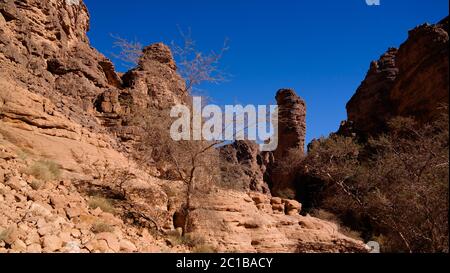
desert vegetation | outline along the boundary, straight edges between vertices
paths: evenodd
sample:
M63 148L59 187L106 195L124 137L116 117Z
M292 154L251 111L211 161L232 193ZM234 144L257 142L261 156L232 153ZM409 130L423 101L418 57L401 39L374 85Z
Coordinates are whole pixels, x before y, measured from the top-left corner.
M310 146L309 154L305 156L292 151L287 160L291 163L286 171L296 171L299 178L298 184L308 184L313 196L309 205L312 210L319 208L327 210L337 214L344 224L361 231L365 240L378 240L385 252L448 252L448 163L448 116L445 112L437 121L427 124L419 124L413 118L396 117L389 122L389 131L379 136L370 138L367 142L360 143L354 138L335 135L315 141Z
M229 49L228 41L226 38L222 46L219 50L211 50L207 52L198 49L196 42L193 38L191 28L184 32L179 26L180 42L172 41L171 46L172 53L177 64L177 71L186 83L185 91L190 94L199 86L204 83L220 83L226 81L228 76L221 67L220 63L224 55ZM136 67L143 53L143 45L137 40L128 40L117 35L112 35L114 48L117 48L118 53L113 54L114 58L120 61L130 68Z
M30 166L28 168L25 172L30 175L34 176L37 179L44 181L49 181L54 180L60 178L61 174L61 170L59 165L56 163L50 160L39 160L37 161L36 161Z

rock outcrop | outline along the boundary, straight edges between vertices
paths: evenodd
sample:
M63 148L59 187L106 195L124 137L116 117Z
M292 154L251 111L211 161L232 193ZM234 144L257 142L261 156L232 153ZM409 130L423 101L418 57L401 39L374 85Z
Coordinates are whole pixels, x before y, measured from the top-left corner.
M247 141L237 141L232 144L225 146L220 150L221 156L226 162L222 177L228 183L236 183L236 181L243 180L242 183L243 189L259 192L270 195L270 190L265 180L265 175L268 167L273 164L273 153L259 152L259 147L255 142Z
M297 201L268 196L260 193L253 193L247 194L236 191L228 191L218 190L217 192L204 196L203 201L194 203L194 210L191 215L190 226L193 236L202 236L205 243L215 248L220 252L272 253L277 253L346 252L367 252L365 246L360 242L342 235L335 224L324 221L308 216L299 216L300 205Z
M94 130L103 129L99 125L114 126L121 125L130 108L153 106L163 107L186 100L185 84L176 71L176 66L169 48L162 44L156 44L145 48L137 68L130 71L122 78L117 74L111 61L90 46L87 34L89 27L89 15L86 7L82 1L56 0L40 1L36 0L18 1L7 0L0 2L0 50L1 72L8 74L16 79L17 84L50 99L64 115L68 116L84 126Z
M449 95L449 65L448 61L449 51L448 17L439 23L434 25L424 24L410 31L408 40L397 49L391 48L377 61L373 62L365 79L347 105L348 120L347 127L351 124L356 132L363 135L379 133L385 129L386 122L394 116L412 116L423 122L432 120L440 112L439 108L442 103L448 103Z
M287 163L284 160L292 149L303 153L305 148L306 122L306 103L296 94L294 90L288 89L282 89L277 92L276 97L277 103L279 107L279 121L278 136L279 134L278 148L273 152L274 160L274 164L269 168L268 177L272 192L276 196L295 198L295 187L292 182L293 180L292 174L286 172L278 165Z

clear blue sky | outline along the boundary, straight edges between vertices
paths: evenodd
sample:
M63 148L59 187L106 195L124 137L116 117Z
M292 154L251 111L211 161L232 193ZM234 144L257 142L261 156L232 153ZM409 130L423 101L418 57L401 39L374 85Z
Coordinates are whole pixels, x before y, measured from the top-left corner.
M232 75L227 83L204 87L215 104L273 104L276 91L284 87L294 88L307 104L307 142L314 138L325 136L337 129L341 121L346 119L345 106L366 74L371 61L376 59L390 47L398 47L407 37L408 30L425 22L435 23L448 15L448 0L381 0L381 6L367 6L364 0L225 0L158 0L134 0L122 1L84 0L91 14L91 28L89 35L92 45L110 58L113 51L111 33L130 39L136 38L145 44L160 42L169 43L179 37L177 26L192 29L193 37L202 51L220 48L226 36L230 41L230 49L222 63L227 72ZM123 71L124 67L116 63L117 69Z

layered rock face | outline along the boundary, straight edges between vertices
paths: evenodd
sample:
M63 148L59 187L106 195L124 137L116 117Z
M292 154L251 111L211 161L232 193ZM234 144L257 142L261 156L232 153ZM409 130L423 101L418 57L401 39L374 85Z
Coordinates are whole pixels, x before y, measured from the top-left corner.
M0 30L0 51L1 69L17 79L17 83L27 87L30 91L42 94L51 99L61 110L77 119L88 126L95 122L92 117L83 116L79 113L84 111L89 112L93 110L93 102L98 94L102 93L104 89L120 86L120 80L114 71L112 63L103 56L89 46L88 39L86 33L89 28L89 16L85 5L80 1L53 0L49 1L8 1L0 2ZM74 110L69 109L69 103Z
M367 252L366 247L360 242L341 235L336 225L310 216L300 216L301 204L296 201L276 197L272 198L260 193L252 193L248 195L242 192L217 190L217 192L204 196L203 201L194 203L194 211L192 212L190 224L193 235L204 236L207 244L212 246L221 252L272 253L304 253L325 252L329 253L350 252Z
M449 52L448 17L439 23L434 25L424 24L410 31L408 40L397 49L389 49L379 60L372 63L365 79L347 105L348 120L347 127L350 123L357 132L367 135L377 133L384 129L388 120L395 116L412 116L423 122L431 120L440 112L439 108L442 103L448 103L449 93L449 66L448 62Z
M158 44L146 47L137 67L125 75L123 82L114 69L112 62L90 46L87 34L89 27L89 15L86 7L82 1L56 0L40 1L36 0L18 1L7 0L0 2L0 51L1 71L17 79L17 84L26 87L32 92L41 94L51 99L61 112L92 130L99 129L98 123L108 126L119 126L131 108L153 106L164 107L184 100L186 96L184 82L176 72L176 67L171 53L167 46Z
M294 198L295 196L295 188L292 182L294 177L292 175L281 170L278 165L282 163L291 150L294 150L304 152L306 130L306 103L296 94L294 90L288 89L281 89L276 93L276 98L279 109L279 129L278 127L279 141L278 147L274 154L274 164L270 167L269 174L270 183L272 187L272 193L276 196L284 196Z

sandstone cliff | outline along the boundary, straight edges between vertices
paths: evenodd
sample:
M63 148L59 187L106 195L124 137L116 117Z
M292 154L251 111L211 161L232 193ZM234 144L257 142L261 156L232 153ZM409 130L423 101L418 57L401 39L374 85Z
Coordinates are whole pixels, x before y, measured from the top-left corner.
M377 133L385 129L386 121L395 116L414 116L420 121L429 121L436 117L442 103L448 103L449 95L449 65L448 61L449 51L448 17L434 25L425 24L417 27L409 32L408 40L401 45L399 49L391 48L377 61L372 62L366 77L352 98L347 105L348 121L344 127L351 125L356 132L367 134Z
M145 48L138 66L122 76L115 72L112 62L90 46L86 33L90 27L88 10L81 0L26 0L22 1L4 0L0 2L0 252L184 252L195 251L192 246L179 243L181 236L173 217L182 204L186 189L182 182L158 179L132 160L128 152L139 128L126 123L133 110L150 107L165 108L185 100L187 96L184 80L177 74L177 68L169 48L162 44L155 44ZM300 217L301 203L286 199L270 199L270 192L262 180L265 162L271 158L259 158L251 147L244 144L247 155L231 156L234 162L246 164L256 172L247 173L251 178L248 187L239 191L217 188L196 202L189 225L194 235L202 236L202 240L220 251L265 252L345 252L365 251L364 245L339 233L335 225L310 217ZM297 113L286 108L285 113L298 119L300 126L296 129L286 122L290 143L282 149L304 146L304 135L304 109L301 102ZM285 101L300 102L296 96L292 95ZM268 195L256 195L252 191L264 192Z

